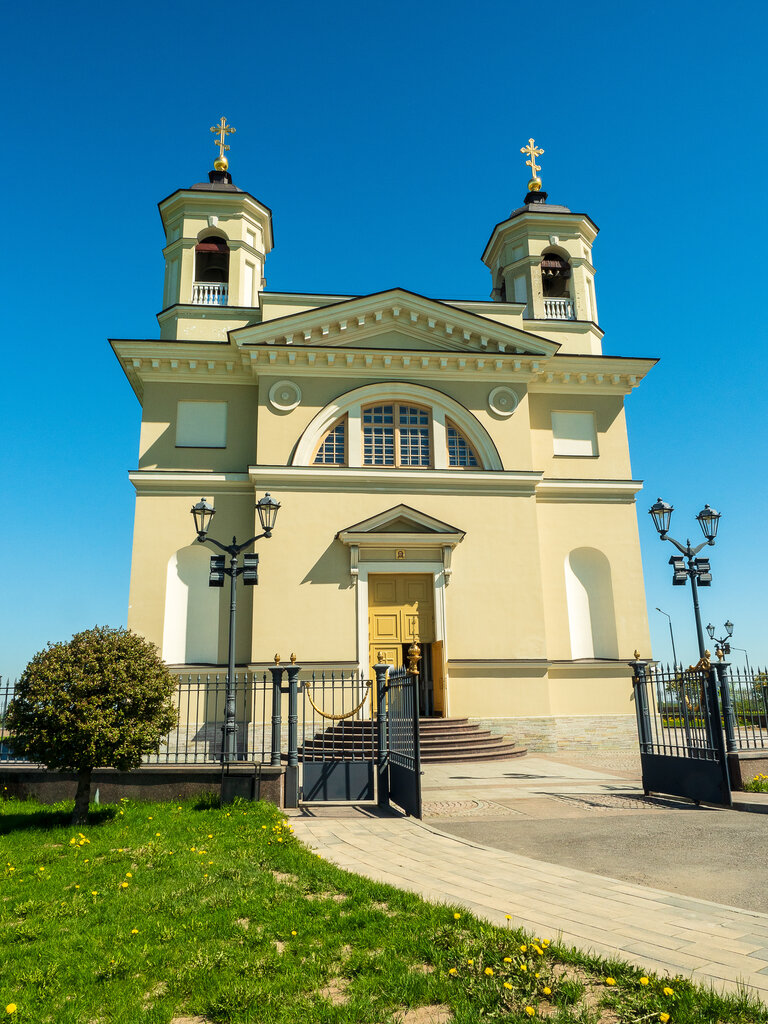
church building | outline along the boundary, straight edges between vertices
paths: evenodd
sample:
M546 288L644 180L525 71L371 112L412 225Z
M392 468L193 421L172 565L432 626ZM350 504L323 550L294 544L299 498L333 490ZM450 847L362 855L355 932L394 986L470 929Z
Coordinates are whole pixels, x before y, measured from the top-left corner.
M295 651L303 668L357 670L367 678L377 660L399 665L414 638L420 642L422 714L472 719L533 749L624 745L636 737L630 668L633 652L650 653L635 500L642 483L632 478L623 402L655 360L604 355L597 310L592 251L598 229L589 216L549 202L538 175L541 152L532 139L524 149L532 174L523 203L493 227L481 256L489 272L489 299L435 299L399 287L361 296L268 291L264 273L273 242L271 209L233 182L224 153L229 125L221 118L218 157L207 181L178 189L158 204L165 233L165 278L158 338L112 340L112 346L142 408L139 466L130 475L136 502L128 626L155 642L169 665L187 670L226 671L229 591L208 587L210 547L197 543L190 507L204 497L217 510L211 536L242 541L262 531L254 504L267 491L281 506L272 537L259 541L259 585L238 591L237 666L258 669Z

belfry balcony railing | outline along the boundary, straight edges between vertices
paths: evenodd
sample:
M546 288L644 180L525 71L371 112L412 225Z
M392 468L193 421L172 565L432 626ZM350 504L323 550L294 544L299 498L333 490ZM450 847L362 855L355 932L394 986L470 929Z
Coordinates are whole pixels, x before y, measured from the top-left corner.
M566 298L544 298L544 313L546 319L563 320L575 320L575 309L573 300Z
M206 282L194 282L192 288L192 304L224 306L228 304L228 286L226 283Z

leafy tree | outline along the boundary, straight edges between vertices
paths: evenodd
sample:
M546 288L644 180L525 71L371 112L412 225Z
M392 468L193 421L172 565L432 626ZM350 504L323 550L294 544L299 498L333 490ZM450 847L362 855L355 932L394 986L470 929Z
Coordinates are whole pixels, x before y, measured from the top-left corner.
M67 643L50 644L30 661L21 676L5 717L10 734L7 741L14 752L53 769L76 770L78 777L73 823L83 823L87 818L93 769L106 766L122 770L138 767L144 754L158 749L163 736L175 725L178 713L171 699L176 683L153 644L123 628L97 627L77 634Z

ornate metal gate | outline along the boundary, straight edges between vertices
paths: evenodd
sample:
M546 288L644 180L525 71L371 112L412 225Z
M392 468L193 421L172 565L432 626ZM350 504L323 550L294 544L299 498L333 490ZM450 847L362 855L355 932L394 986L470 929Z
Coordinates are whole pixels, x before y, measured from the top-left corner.
M421 769L419 726L418 662L421 656L418 644L413 642L408 651L408 667L391 668L383 664L375 665L377 688L377 728L379 743L378 786L378 800L380 807L393 802L408 814L418 818L422 818Z
M641 759L643 787L646 794L656 792L685 797L695 801L731 806L731 792L721 711L726 716L731 713L730 695L726 692L718 696L718 672L711 666L708 655L688 669L663 670L647 661L631 661ZM728 687L723 675L719 683Z
M321 802L371 802L375 801L374 768L376 745L372 703L374 699L372 682L353 673L318 673L298 683L303 695L303 710L298 751L302 768L302 803Z

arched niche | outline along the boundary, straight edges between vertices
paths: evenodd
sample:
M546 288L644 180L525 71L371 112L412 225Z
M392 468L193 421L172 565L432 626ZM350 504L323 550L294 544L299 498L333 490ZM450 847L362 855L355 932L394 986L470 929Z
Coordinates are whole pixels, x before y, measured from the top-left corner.
M218 664L219 602L220 590L208 586L210 552L201 545L195 544L178 550L170 557L167 568L163 644L163 659L170 664Z
M443 458L443 465L436 459L435 468L446 468L447 457L443 456L445 445L446 419L456 425L473 449L481 470L502 470L503 466L496 446L485 428L467 408L443 393L431 388L405 382L389 382L362 386L342 395L326 406L314 417L298 440L292 462L293 466L307 466L312 464L321 441L337 420L345 415L348 426L348 466L362 466L362 454L360 436L361 409L373 402L400 402L407 401L431 409L433 439L435 455Z
M572 659L595 658L617 659L618 655L617 633L610 563L602 551L589 547L581 547L571 551L565 561L565 576Z

